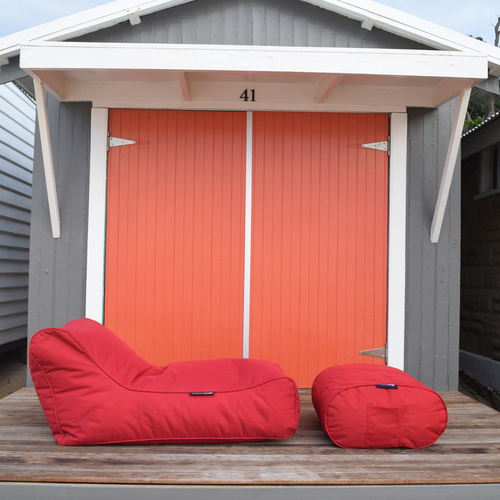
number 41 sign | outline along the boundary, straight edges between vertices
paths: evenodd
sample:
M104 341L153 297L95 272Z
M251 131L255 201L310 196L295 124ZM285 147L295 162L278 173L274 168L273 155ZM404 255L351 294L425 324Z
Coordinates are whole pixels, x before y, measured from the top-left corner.
M242 99L246 102L250 100L251 102L255 102L256 101L255 96L255 89L251 89L250 91L247 89L245 89L243 93L240 95L240 99Z

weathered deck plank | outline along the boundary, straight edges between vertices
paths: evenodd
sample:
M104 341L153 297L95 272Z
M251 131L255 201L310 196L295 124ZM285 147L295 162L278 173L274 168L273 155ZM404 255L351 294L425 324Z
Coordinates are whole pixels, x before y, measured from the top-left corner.
M395 449L383 450L347 450L336 447L323 432L312 406L309 392L301 393L301 421L297 435L284 441L246 444L214 445L146 445L70 447L59 447L52 437L34 390L23 389L0 401L0 482L132 484L194 485L368 485L471 484L500 483L500 413L457 393L447 393L443 395L448 406L450 419L448 429L436 444L422 450Z

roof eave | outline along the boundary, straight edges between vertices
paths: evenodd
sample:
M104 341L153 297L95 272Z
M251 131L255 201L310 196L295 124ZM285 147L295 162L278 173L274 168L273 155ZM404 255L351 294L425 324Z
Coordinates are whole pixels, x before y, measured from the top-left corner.
M500 76L500 49L487 43L449 29L371 0L300 0L337 13L366 24L368 29L378 28L404 38L421 43L437 50L476 52L488 55L490 75Z
M8 59L20 54L21 45L28 42L63 41L129 21L136 15L145 16L166 9L194 1L194 0L119 0L78 13L0 38L0 66L8 63Z
M374 49L196 45L109 43L44 42L22 46L20 65L27 73L42 80L61 101L90 101L106 107L143 106L146 98L148 107L164 106L205 109L239 109L239 100L232 97L241 95L241 86L250 82L260 95L259 104L264 109L280 106L289 110L337 110L354 112L364 106L378 106L377 110L404 110L408 107L437 107L452 98L464 88L472 86L487 78L487 57L476 53Z
M301 0L308 3L360 21L368 29L375 27L402 37L418 42L438 50L466 52L472 51L488 56L489 74L500 77L500 49L494 46L448 29L370 0ZM28 42L63 41L88 33L106 28L129 20L138 15L145 15L194 1L190 0L118 0L111 3L32 28L0 39L0 65L8 63L8 58L19 55L21 45Z

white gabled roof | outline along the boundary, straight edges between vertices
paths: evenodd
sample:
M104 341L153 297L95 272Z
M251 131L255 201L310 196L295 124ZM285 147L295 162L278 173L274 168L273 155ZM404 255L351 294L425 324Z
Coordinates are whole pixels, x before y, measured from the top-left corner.
M301 0L303 1L338 13L350 18L358 20L364 24L367 29L374 27L423 44L439 50L471 51L487 55L491 63L491 68L498 77L500 73L500 49L494 46L471 37L395 9L370 0Z
M436 49L479 53L487 56L491 74L500 75L500 49L462 34L370 0L301 0L314 5L332 11L353 19L359 20L366 29L378 28L405 38L416 41ZM19 54L21 45L29 42L62 41L118 24L126 21L137 22L137 16L145 15L193 1L194 0L118 0L113 2L20 32L0 38L0 64L7 63L8 58Z
M116 0L116 1L50 22L4 37L0 39L0 65L6 63L5 59L19 55L21 45L28 42L57 41L63 41L124 22L129 21L134 22L135 17L151 14L172 7L188 3L194 0Z

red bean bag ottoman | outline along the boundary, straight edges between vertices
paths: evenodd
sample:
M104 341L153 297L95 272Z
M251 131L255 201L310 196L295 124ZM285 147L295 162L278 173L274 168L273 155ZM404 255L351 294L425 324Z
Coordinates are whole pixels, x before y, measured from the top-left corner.
M141 358L111 331L98 323L87 318L69 322L63 329L49 328L37 332L30 342L29 361L34 385L53 435L60 445L82 445L120 443L210 443L255 441L286 438L296 433L299 417L299 401L297 388L293 380L285 376L279 365L265 361L246 359L227 359L170 363L165 367L151 365Z
M448 418L446 405L439 395L401 370L386 366L357 364L330 367L317 375L312 388L312 398L314 406L324 429L336 445L345 448L390 448L395 447L422 448L433 444L446 429Z

